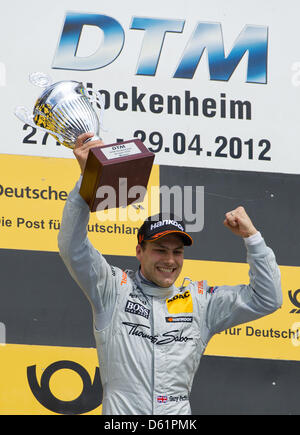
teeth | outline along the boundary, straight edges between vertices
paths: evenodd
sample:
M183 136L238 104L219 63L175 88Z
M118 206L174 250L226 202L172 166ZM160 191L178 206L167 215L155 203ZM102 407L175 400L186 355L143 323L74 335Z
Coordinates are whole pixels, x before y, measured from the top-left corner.
M171 268L163 268L161 267L158 269L164 272L171 272L175 269Z

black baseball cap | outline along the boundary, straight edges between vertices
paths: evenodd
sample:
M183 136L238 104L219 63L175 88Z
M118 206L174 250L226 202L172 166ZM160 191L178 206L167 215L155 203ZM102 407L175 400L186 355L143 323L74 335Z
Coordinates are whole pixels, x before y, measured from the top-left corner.
M192 237L187 233L185 231L185 224L183 220L179 219L173 214L168 214L160 213L153 216L148 217L140 228L138 232L138 243L142 243L144 241L154 241L162 237L172 233L177 234L182 237L185 246L189 246L192 245L193 241Z

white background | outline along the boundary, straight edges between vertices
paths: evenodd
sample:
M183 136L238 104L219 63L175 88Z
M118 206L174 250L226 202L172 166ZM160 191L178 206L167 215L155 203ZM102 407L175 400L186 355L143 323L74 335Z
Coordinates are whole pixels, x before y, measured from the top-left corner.
M226 93L227 99L248 100L252 106L252 120L210 118L176 115L146 113L127 111L121 112L111 108L104 113L105 127L109 130L102 133L105 143L112 143L118 138L131 139L135 130L141 129L148 133L158 130L163 134L165 144L170 144L174 133L183 132L190 141L198 133L205 151L199 157L189 151L182 155L162 152L156 154L155 164L299 174L300 157L299 123L300 101L300 33L299 26L300 4L297 0L253 0L249 1L233 0L213 0L209 1L189 0L185 2L174 0L131 1L111 0L94 1L62 0L45 4L36 0L2 2L0 18L0 118L1 126L0 153L54 157L74 158L71 150L64 147L57 147L53 139L47 141L47 145L41 145L43 133L39 132L32 138L37 140L37 144L24 144L23 139L30 130L23 132L23 125L13 114L15 106L24 105L31 110L41 91L28 82L28 76L31 72L40 71L50 74L53 80L74 80L93 83L96 89L106 89L113 93L119 89L130 93L132 86L147 94L158 93L162 95L184 95L184 90L190 90L191 94L201 99L209 97L219 100L220 93ZM245 25L258 25L267 26L269 30L268 55L268 84L246 83L247 54L241 61L228 82L212 81L209 77L206 52L202 57L193 79L176 79L172 77L180 60L185 47L199 21L218 22L222 24L225 52L228 54ZM51 69L67 11L110 15L121 24L125 33L125 42L122 52L116 60L106 67L91 71L76 71ZM183 33L167 33L156 74L152 77L135 75L144 35L144 31L129 29L133 16L186 20ZM216 150L215 139L219 134L229 137L237 136L244 140L253 138L255 144L261 139L267 139L271 141L270 161L249 160L245 152L240 159L210 157L206 155L206 150ZM101 36L97 29L87 28L82 36L79 54L84 57L93 54L101 42Z

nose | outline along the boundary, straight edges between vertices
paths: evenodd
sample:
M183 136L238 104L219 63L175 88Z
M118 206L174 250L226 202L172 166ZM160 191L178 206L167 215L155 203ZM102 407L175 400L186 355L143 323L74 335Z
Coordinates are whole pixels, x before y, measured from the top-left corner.
M175 260L173 252L169 251L165 253L164 260L165 264L171 266L169 265L173 265L175 264Z

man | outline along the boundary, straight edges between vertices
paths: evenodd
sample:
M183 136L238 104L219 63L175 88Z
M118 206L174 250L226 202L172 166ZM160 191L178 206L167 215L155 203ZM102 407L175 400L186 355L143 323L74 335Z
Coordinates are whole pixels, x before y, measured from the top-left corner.
M86 229L89 218L88 206L79 194L79 182L69 196L64 211L59 238L59 247L61 256L71 274L91 302L93 313L94 333L97 347L103 391L103 414L149 415L154 414L190 414L189 396L194 376L203 353L211 337L216 333L244 322L248 322L273 312L281 306L282 298L279 270L274 256L242 207L226 214L224 225L237 235L243 238L246 246L250 268L250 285L209 287L205 280L191 282L185 287L177 288L174 284L182 269L184 256L184 247L192 244L192 238L185 232L184 223L161 215L145 221L139 231L136 255L141 265L137 272L129 271L125 272L108 264L102 256L89 242ZM83 173L89 148L103 144L99 141L84 142L93 135L85 134L78 138L74 152Z

